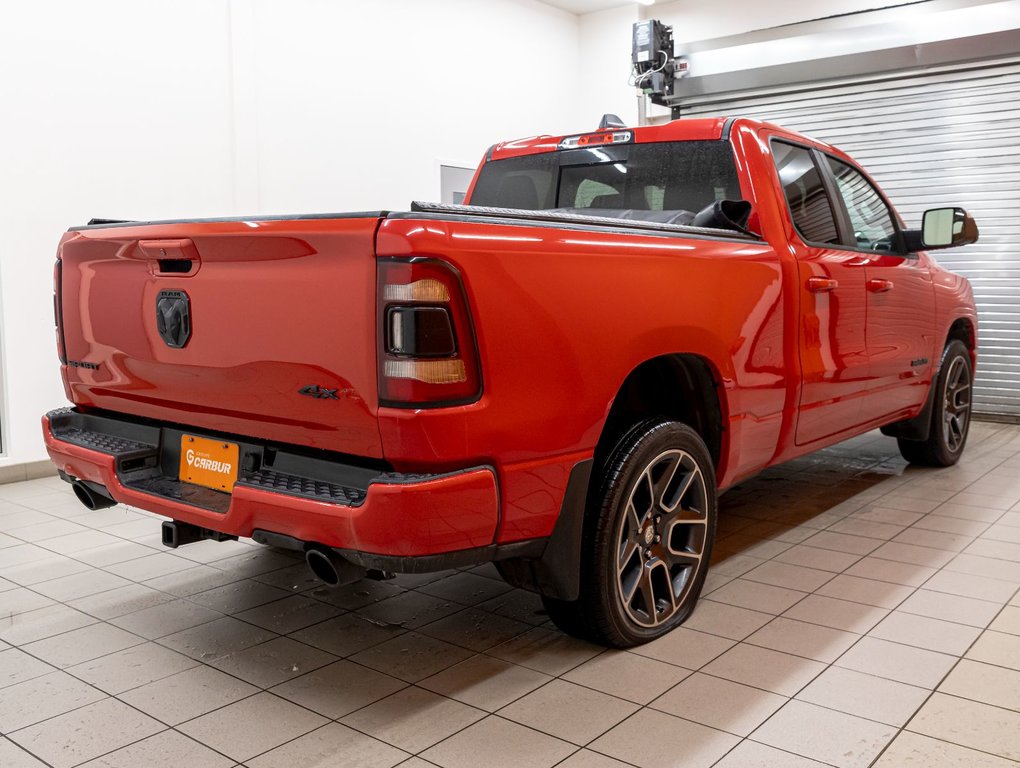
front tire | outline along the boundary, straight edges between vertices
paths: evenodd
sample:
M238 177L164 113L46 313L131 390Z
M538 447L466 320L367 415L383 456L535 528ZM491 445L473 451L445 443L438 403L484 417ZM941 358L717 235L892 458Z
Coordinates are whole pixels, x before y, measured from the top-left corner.
M928 439L921 441L898 439L898 446L902 456L909 462L925 466L946 467L957 463L964 449L970 427L973 381L970 355L966 346L959 340L953 340L946 346L940 363L939 372L933 384L933 402Z
M695 431L681 423L657 420L640 423L622 437L606 463L599 493L589 502L581 564L581 592L576 602L542 597L547 611L556 625L569 634L616 647L630 647L660 637L682 623L692 613L704 583L716 527L717 497L713 464L705 443Z

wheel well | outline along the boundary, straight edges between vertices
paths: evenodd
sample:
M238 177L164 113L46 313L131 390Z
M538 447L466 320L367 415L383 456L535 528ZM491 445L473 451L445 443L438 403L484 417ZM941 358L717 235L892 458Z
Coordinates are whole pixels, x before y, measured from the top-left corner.
M935 393L935 388L940 360L945 348L954 340L960 340L969 351L972 367L976 361L974 328L967 318L959 318L951 325L942 351L939 352L934 364L933 375L927 400L918 416L882 426L881 431L884 435L917 442L927 440L931 426L931 416Z
M947 335L946 344L953 340L960 340L967 348L971 353L972 359L974 354L976 343L973 326L968 319L960 318L953 323Z
M722 450L723 417L716 378L710 365L705 359L695 355L677 354L654 358L643 363L628 375L614 401L595 452L595 465L601 466L621 436L633 425L647 418L662 417L681 422L694 429L706 443L715 466L718 471Z
M540 592L547 597L568 601L578 600L581 574L582 549L593 530L594 515L589 514L594 493L604 478L601 470L622 435L635 425L649 418L664 418L682 422L697 431L707 446L713 462L718 472L722 450L723 416L718 390L717 378L707 360L694 355L677 354L655 358L640 365L626 378L614 400L592 459L580 462L573 468L557 522L542 557L530 560L505 560L498 565L501 574L511 585Z

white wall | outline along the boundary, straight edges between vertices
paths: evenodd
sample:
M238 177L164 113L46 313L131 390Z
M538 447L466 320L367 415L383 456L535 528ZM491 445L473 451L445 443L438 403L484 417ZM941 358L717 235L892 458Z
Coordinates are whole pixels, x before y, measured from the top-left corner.
M3 420L6 454L0 466L44 459L39 420L45 411L65 404L55 352L52 306L52 273L58 239L68 226L82 224L93 216L161 217L171 215L207 215L231 210L230 76L227 0L176 0L172 3L132 0L94 2L35 0L0 4L0 298L7 403Z
M631 68L632 40L632 24L639 20L639 5L626 5L621 7L587 14L580 17L580 61L576 73L565 73L562 82L569 87L578 87L580 97L579 112L581 120L580 130L594 129L603 113L614 113L630 125L637 124L638 114L635 88L628 84Z
M538 133L577 131L577 93L568 85L577 72L580 24L574 15L533 0L94 0L0 1L0 342L4 355L4 466L45 459L38 420L45 411L64 404L53 337L51 280L55 249L62 231L94 217L154 218L386 208L405 209L412 199L439 199L439 162L474 165L493 141Z
M576 96L561 84L573 77L578 57L578 17L541 3L521 0L478 0L340 2L255 0L259 207L267 211L406 209L412 199L439 199L437 160L474 167L494 141L539 133L565 133L576 129Z

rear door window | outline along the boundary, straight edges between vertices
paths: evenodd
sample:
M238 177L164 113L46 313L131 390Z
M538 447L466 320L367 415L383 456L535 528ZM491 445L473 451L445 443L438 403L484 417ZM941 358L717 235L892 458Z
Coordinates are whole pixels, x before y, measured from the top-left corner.
M852 245L862 249L881 251L896 251L897 231L891 212L880 195L864 175L849 165L826 154L826 160L830 168L850 219L855 241Z
M804 147L773 140L771 145L774 161L795 228L805 242L818 244L839 245L840 241L834 209L811 151Z

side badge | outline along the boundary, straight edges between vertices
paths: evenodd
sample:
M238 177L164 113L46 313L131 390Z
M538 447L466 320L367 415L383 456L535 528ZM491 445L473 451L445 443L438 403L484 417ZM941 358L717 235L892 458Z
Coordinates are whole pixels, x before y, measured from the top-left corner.
M317 385L308 385L297 391L299 394L311 397L317 399L330 399L339 400L338 390L321 387Z

